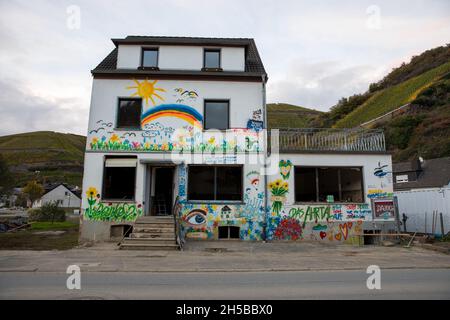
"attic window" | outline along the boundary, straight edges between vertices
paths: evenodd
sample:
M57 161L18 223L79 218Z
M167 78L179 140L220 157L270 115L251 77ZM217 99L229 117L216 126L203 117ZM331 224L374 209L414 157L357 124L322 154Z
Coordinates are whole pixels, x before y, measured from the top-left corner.
M158 48L143 48L142 51L141 68L150 69L157 69L158 67L158 58L159 52Z
M204 61L203 70L212 70L216 71L221 70L220 64L221 60L220 57L221 53L220 49L204 49Z

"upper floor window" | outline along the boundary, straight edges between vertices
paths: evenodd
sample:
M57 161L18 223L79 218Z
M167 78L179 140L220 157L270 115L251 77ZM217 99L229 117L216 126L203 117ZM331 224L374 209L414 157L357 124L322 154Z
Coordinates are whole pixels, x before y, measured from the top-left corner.
M140 123L141 119L142 99L138 98L119 98L118 107L116 128L136 129L140 129L141 127Z
M142 56L141 67L144 68L157 68L158 66L158 56L159 50L156 48L143 48L142 51Z
M210 129L214 129L223 130L229 129L229 101L223 100L205 100L204 113L204 130Z
M203 64L204 69L220 69L220 49L204 49L204 66Z

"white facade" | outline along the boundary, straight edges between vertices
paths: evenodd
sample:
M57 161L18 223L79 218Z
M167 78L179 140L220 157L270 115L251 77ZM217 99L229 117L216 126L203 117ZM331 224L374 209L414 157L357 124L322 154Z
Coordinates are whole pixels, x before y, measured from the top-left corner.
M245 48L241 47L226 47L208 46L204 47L198 46L185 46L163 45L159 46L139 45L119 45L117 67L119 69L135 69L139 67L141 62L141 56L142 48L159 48L158 63L159 70L195 70L200 71L203 67L203 51L205 48L210 49L220 49L221 53L221 66L224 71L239 71L243 72L245 69Z
M81 240L109 240L110 228L115 225L133 224L138 217L155 214L158 202L155 191L163 186L170 198L170 205L179 202L177 214L182 222L182 231L185 238L206 239L222 239L221 231L225 230L242 240L311 240L355 243L373 220L371 199L392 197L392 167L390 155L384 153L331 151L336 149L277 154L273 149L269 160L273 165L269 174L265 175L263 165L267 158L265 142L265 73L258 75L246 71L246 48L242 46L229 46L175 45L151 45L147 43L141 45L118 43L117 70L94 74L83 179ZM325 201L310 203L301 203L295 201L296 167L356 167L360 174L358 186L345 186L360 190L360 201L352 202ZM217 167L235 170L240 192L239 196L229 200L204 197L211 200L190 200L189 181L203 181L191 187L217 190L229 187L230 176L217 180ZM228 125L226 130L205 130L205 104L207 100L228 102ZM141 98L140 124L132 129L118 127L119 99ZM105 196L107 187L112 184L111 172L121 164L128 176L120 176L121 186L131 181L132 193L119 198ZM203 49L220 48L222 72L196 74L203 68ZM158 69L175 71L171 73L140 70L142 48L158 48ZM214 179L203 172L193 177L194 165L202 165L206 171L214 167ZM346 141L346 146L358 146L350 141ZM209 183L215 179L214 186Z
M77 195L72 192L66 187L64 185L60 185L45 194L38 200L33 204L33 208L38 208L47 203L57 202L59 207L66 208L81 208L81 199Z

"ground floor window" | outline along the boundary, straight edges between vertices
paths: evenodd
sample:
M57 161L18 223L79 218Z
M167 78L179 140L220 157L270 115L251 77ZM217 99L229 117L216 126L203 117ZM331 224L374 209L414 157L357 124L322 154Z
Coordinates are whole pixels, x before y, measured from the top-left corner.
M240 237L240 228L236 226L219 226L218 229L219 232L218 237L220 239L239 239Z
M295 166L295 198L296 202L363 202L364 197L363 190L362 167L307 167Z
M213 166L205 165L190 165L188 168L188 200L213 200L236 201L242 201L243 166L237 165L217 165Z
M103 189L102 198L106 200L134 200L135 196L136 168L137 161L136 158L106 158L105 163L103 177Z

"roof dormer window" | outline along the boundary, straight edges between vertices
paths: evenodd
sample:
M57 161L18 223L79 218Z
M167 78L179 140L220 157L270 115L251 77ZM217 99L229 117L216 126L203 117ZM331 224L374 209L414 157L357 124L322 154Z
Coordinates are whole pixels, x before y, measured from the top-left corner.
M221 71L221 58L220 60L221 53L220 49L204 49L204 57L203 70L206 71Z
M141 60L141 64L140 68L143 69L158 69L158 56L159 52L158 48L143 48L142 51Z

